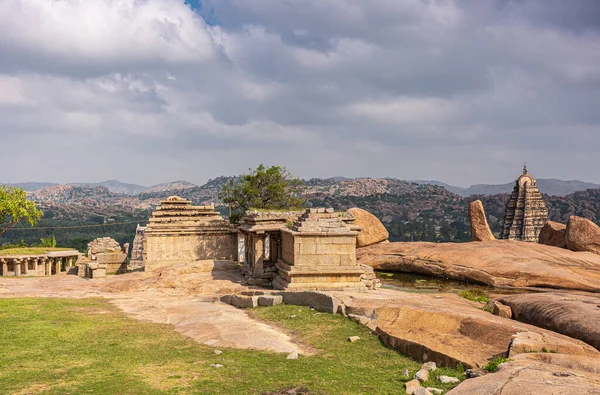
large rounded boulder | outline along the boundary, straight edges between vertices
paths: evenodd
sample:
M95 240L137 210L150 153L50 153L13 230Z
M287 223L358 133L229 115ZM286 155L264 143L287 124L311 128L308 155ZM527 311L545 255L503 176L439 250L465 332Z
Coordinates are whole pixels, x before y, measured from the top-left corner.
M386 241L389 237L389 234L387 230L380 220L375 216L367 211L359 208L352 208L347 211L354 216L356 225L363 227L357 238L357 248L364 247Z
M540 231L539 239L539 243L541 244L563 248L566 248L566 230L567 226L558 222L548 221Z
M600 255L600 227L591 221L582 217L572 216L569 220L566 230L566 244L567 248L573 251L585 251L594 253Z
M489 226L487 221L486 216L482 202L480 200L476 200L469 204L469 208L468 212L469 214L471 237L471 241L491 241L496 240Z

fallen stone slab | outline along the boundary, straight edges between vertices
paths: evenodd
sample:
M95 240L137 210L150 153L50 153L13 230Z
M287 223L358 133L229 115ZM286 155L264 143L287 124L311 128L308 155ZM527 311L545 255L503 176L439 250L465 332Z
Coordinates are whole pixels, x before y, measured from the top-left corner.
M368 265L378 270L425 274L433 276L484 284L499 287L544 287L556 289L565 289L600 292L600 255L587 252L575 252L564 249L533 243L529 243L507 240L498 240L486 242L454 243L399 242L369 246L356 250L359 263Z
M292 291L288 292L280 292L275 294L281 295L285 304L293 305L308 306L318 311L334 314L338 311L339 300L330 294L322 292L302 291L295 292Z
M537 294L523 294L499 297L498 301L510 307L514 319L533 325L551 330L583 341L600 350L600 296L563 293L541 293Z

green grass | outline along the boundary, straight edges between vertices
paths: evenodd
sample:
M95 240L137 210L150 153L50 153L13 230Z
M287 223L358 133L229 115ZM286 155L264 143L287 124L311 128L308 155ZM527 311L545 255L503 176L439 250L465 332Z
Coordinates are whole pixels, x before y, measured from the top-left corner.
M498 365L499 365L503 363L511 361L511 359L506 358L498 356L491 361L486 365L482 368L492 373L497 371Z
M91 394L148 394L225 393L230 394L263 393L289 387L304 387L315 393L404 393L404 382L410 380L400 375L406 367L412 376L421 365L385 347L368 329L341 316L320 313L305 307L283 305L249 311L257 318L281 327L316 353L310 356L302 356L297 360L286 360L286 355L265 352L225 349L222 355L214 355L214 348L198 344L174 331L168 326L139 321L129 318L104 299L0 299L0 345L0 393ZM437 382L436 375L443 374L461 377L456 369L438 369L428 384L444 389L451 389ZM347 341L352 334L362 338L354 344ZM213 363L223 364L222 368L209 367Z
M22 248L13 248L2 250L0 250L0 255L42 255L50 252L69 251L73 250L72 248L40 247L24 247Z
M487 303L490 299L489 295L486 291L476 288L470 288L461 292L462 297L472 301L483 303Z

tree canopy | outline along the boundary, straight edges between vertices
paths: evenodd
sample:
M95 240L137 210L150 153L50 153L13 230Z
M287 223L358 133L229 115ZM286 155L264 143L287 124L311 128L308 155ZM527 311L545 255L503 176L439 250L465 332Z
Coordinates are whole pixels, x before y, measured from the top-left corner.
M272 166L268 168L261 164L255 169L237 179L233 179L223 186L222 190L218 196L232 211L231 215L232 219L238 218L247 210L252 208L261 209L275 209L296 208L304 206L305 201L301 194L304 190L304 183L300 180L292 176L288 170L284 167L276 166Z
M26 192L22 189L3 186L0 186L0 235L7 231L9 228L13 227L22 222L28 222L33 227L39 220L43 214L40 210L38 210L35 204L27 199Z

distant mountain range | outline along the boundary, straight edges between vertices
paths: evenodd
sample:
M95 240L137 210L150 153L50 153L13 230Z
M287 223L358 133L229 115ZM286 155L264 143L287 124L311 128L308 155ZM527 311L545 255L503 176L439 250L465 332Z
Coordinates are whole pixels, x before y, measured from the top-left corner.
M565 181L557 179L536 179L540 192L551 196L558 196L563 197L579 191L584 191L590 189L600 189L600 184L586 182L575 180ZM453 186L439 181L417 180L413 182L420 184L435 185L441 186L450 191L458 195L465 197L476 195L491 195L511 193L515 184L514 182L499 185L485 184L480 184L472 185L467 188Z
M409 181L387 178L363 178L349 179L335 176L335 178L306 180L305 196L309 205L316 207L332 207L337 210L344 210L351 207L360 207L371 212L381 219L388 228L392 241L411 240L435 241L437 231L448 241L463 241L469 239L467 207L472 200L481 199L485 207L489 225L495 233L499 231L512 184L498 185L480 185L452 190L453 186L434 181ZM218 196L224 184L233 178L222 176L209 181L201 187L185 181L179 181L146 187L112 181L92 184L82 184L58 185L50 183L37 183L17 184L30 189L43 185L49 185L27 193L45 214L38 226L42 227L105 224L110 227L56 230L56 236L67 246L83 246L94 237L113 236L126 239L134 233L136 224L145 224L157 205L168 196L175 195L191 200L194 205L214 203L223 214L227 212ZM600 188L588 189L598 184L585 183L576 181L539 180L538 184L545 198L551 220L564 223L573 215L582 216L600 224ZM27 232L7 232L0 239L0 244L7 242L19 242L23 237L29 244L54 233L52 229L45 232L32 230ZM584 189L563 196L568 190Z
M93 183L71 183L66 185L95 187L99 186L108 188L111 193L133 196L141 194L149 194L183 190L191 188L202 188L202 187L184 180L163 183L148 187L134 184L124 183L117 180L108 180L103 182ZM455 186L436 180L415 180L410 182L422 185L433 185L440 186L451 192L463 197L478 195L487 195L506 194L511 192L514 186L514 182L503 184L475 184L467 188ZM563 197L579 191L585 191L589 189L600 189L600 184L574 180L567 181L556 179L537 179L537 184L541 193L553 196ZM56 183L46 182L23 182L25 183L5 184L7 185L21 188L29 192L33 192L48 187L61 185ZM335 182L354 180L352 178L342 177L333 177L329 179ZM219 177L215 180L228 179L231 177ZM393 180L393 178L383 178L387 180ZM214 180L209 180L208 185ZM312 180L308 180L309 185Z
M172 190L180 190L188 188L196 187L196 185L186 181L176 181L159 184L153 186L147 187L135 184L126 183L116 180L108 180L96 183L71 183L62 185L63 186L90 187L90 188L99 187L106 187L111 193L123 195L136 196L144 192L160 192ZM3 184L6 185L21 188L28 192L35 192L48 187L62 186L60 184L48 182L23 182L25 183Z

